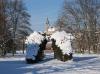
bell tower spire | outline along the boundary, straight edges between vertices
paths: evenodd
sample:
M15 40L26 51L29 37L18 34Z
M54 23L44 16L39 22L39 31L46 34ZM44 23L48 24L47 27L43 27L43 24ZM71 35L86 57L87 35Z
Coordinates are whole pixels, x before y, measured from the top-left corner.
M48 27L49 29L50 25L48 17L47 17L45 25L45 31L48 32Z

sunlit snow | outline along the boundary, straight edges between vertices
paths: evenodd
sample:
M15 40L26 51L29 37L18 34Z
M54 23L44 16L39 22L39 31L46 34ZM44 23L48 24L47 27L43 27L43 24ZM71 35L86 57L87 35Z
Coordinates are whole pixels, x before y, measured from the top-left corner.
M51 39L55 39L56 40L56 44L59 48L60 46L61 51L62 49L63 54L68 54L68 56L71 52L72 53L71 40L74 39L74 38L71 33L67 33L64 31L59 31L55 32L55 33L51 35Z
M68 61L64 62L54 59L53 58L53 53L46 53L45 56L44 60L38 63L34 64L26 64L24 55L21 55L17 54L20 56L10 57L0 58L0 74L100 74L100 55L94 54L74 54L73 56L73 60Z
M42 35L37 32L32 32L34 33L30 34L30 36L28 36L25 42L26 44L26 58L32 59L35 60L35 56L37 55L40 48L39 46L43 40L44 38Z

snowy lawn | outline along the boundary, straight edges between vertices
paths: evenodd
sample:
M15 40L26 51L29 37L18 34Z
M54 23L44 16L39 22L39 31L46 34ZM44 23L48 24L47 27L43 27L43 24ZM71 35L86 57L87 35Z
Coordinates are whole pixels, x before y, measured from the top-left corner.
M13 57L0 58L0 74L100 74L100 55L90 55L86 54L82 55L78 54L75 54L73 60L65 62L62 62L55 59L53 59L53 54L46 54L46 56L43 61L40 62L35 64L26 64L24 56L21 55L20 57L20 55Z

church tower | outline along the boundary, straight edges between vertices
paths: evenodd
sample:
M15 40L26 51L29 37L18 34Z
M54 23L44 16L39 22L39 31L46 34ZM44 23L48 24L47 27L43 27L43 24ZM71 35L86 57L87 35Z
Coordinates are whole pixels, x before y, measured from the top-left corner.
M45 32L48 32L48 30L50 26L49 19L47 17L45 25Z

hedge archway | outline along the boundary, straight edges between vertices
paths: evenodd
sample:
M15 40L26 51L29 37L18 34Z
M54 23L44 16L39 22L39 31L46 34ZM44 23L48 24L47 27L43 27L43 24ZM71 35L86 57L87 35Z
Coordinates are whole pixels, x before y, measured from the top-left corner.
M41 41L41 44L36 45L39 46L39 50L38 50L37 55L35 55L35 56L33 55L32 56L34 56L35 59L32 58L26 58L26 61L27 63L35 63L41 61L44 58L44 51L46 47L46 45L48 41L48 39L46 37ZM56 40L55 39L51 39L52 42L52 48L53 48L54 56L54 58L63 61L71 60L72 59L72 53L69 53L69 54L63 54L63 52L60 47L56 45ZM35 45L33 46L33 45L32 46L33 46L33 48L30 48L33 49ZM50 40L50 39L49 39Z

